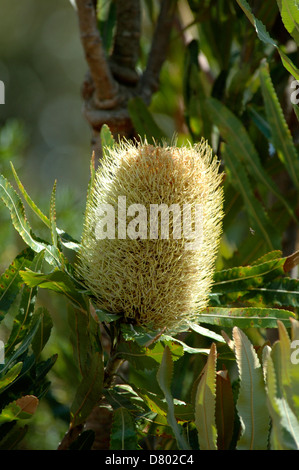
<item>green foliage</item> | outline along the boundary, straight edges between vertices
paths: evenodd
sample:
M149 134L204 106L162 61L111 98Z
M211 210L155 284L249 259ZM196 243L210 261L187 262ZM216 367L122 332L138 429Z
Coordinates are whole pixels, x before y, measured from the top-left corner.
M76 428L84 423L104 393L113 410L110 445L112 449L138 449L144 446L145 430L149 429L149 435L171 440L173 448L192 449L195 443L189 438L196 433L198 442L194 448L206 449L229 448L233 439L232 417L224 417L221 410L230 408L239 429L238 449L267 448L270 418L284 426L290 420L295 429L287 430L293 438L296 433L296 415L298 411L297 384L293 385L288 374L288 360L291 356L290 344L285 340L280 342L284 356L276 363L270 355L268 381L272 380L268 387L276 391L271 365L286 363L281 369L282 377L275 380L285 384L286 396L268 396L263 373L258 356L250 342L240 328L269 328L278 327L281 335L285 328L296 325L295 314L289 307L298 305L298 280L289 278L285 275L297 262L297 256L283 257L280 251L270 252L250 265L216 271L211 296L211 306L199 316L200 321L186 326L187 335L185 339L123 323L121 316L97 310L92 314L92 298L74 276L72 266L65 256L56 227L53 192L51 198L51 207L48 228L50 242L34 236L28 228L23 202L2 175L2 200L16 202L8 205L14 225L29 247L19 254L1 277L1 303L3 319L18 298L18 307L5 349L5 363L1 368L1 407L0 424L17 424L32 415L25 413L19 403L34 403L32 414L49 387L46 377L56 358L41 360L42 352L50 337L53 324L47 309L36 305L39 290L47 289L65 297L69 305L70 340L73 346L74 358L78 368L78 380L70 409L70 428ZM200 370L191 371L189 391L174 396L173 375L186 360L186 355L207 357L206 365ZM235 356L239 373L238 397L234 398L227 371L217 371L217 359L232 361L232 352ZM123 384L113 386L113 378L125 360L133 366ZM40 217L40 212L19 182L18 186L36 216ZM92 445L91 433L71 444L80 448ZM103 349L103 331L110 337L111 350L108 356ZM272 297L268 295L276 282L285 287ZM229 341L227 332L232 329L234 339ZM104 128L107 139L111 137ZM274 308L278 301L281 308ZM14 177L19 181L15 170Z

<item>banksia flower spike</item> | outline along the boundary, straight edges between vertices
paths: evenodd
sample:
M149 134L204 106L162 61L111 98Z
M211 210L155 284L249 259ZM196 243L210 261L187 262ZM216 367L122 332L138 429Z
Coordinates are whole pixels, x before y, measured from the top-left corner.
M156 329L166 328L170 331L178 331L190 321L194 321L199 312L207 306L221 232L223 193L220 185L222 177L217 160L212 158L212 150L205 140L194 146L174 147L150 145L146 142L134 145L126 142L114 146L104 158L95 176L86 208L85 221L77 267L77 271L94 297L98 307L124 316L124 321L130 321Z

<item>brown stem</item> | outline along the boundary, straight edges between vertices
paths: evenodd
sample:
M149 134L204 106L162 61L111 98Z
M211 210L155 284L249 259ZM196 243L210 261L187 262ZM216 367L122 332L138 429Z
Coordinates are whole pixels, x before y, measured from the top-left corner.
M81 40L85 54L86 60L89 66L90 74L92 78L95 90L95 97L98 107L102 109L108 109L112 108L117 104L118 98L118 89L117 84L113 78L110 70L97 26L96 11L92 0L76 0L78 15Z
M162 66L166 58L171 30L173 24L177 0L162 0L158 19L153 38L150 52L147 63L146 69L142 77L140 85L141 91L141 95L145 102L149 104L153 93L159 88L159 77Z

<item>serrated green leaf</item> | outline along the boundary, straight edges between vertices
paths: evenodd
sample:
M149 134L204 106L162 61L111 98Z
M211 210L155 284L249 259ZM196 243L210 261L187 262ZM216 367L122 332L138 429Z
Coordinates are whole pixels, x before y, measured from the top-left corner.
M198 320L200 323L204 323L230 328L236 326L243 328L249 328L253 327L260 328L277 328L277 320L282 321L286 326L290 326L290 317L295 317L294 313L288 310L269 308L263 308L245 307L241 308L215 307L209 307L199 313Z
M263 62L260 67L260 75L262 91L264 100L267 117L271 130L271 140L277 152L280 159L285 166L296 188L299 189L299 156L297 152L289 129L286 122L281 106L279 102L270 76L269 67L267 63Z
M238 327L233 327L233 338L238 369L239 373L240 385L237 403L237 409L241 424L242 432L236 448L243 450L267 450L270 418L266 404L267 399L262 368L257 355L252 345L245 334Z
M178 445L179 449L189 449L189 446L183 433L182 429L178 423L175 416L174 409L174 403L173 398L171 392L171 386L173 370L173 363L170 350L167 345L164 350L163 357L157 373L157 379L160 387L165 397L168 407L167 420L172 429Z
M70 302L75 306L84 310L86 309L86 301L83 295L79 292L70 276L65 272L57 269L47 274L35 272L28 269L19 273L27 286L32 287L38 287L51 290L63 295L67 297Z
M31 198L21 182L19 177L12 163L11 165L14 177L20 191L24 199L28 205L31 209L50 230L51 228L51 217L49 218L42 212ZM77 251L79 247L79 243L75 240L63 230L55 226L55 229L58 235L62 244L69 249ZM56 234L52 234L56 238ZM53 224L52 229L53 231L54 226ZM54 188L56 185L55 181Z
M215 272L214 276L213 291L214 293L239 292L258 287L263 285L271 280L284 275L284 268L285 258L277 258L266 260L264 258L259 261L248 266L239 266Z
M294 404L292 398L296 398L295 390L298 385L292 381L292 373L297 371L297 364L293 369L290 358L290 343L288 335L284 327L280 325L279 330L280 334L279 339L273 346L271 354L267 356L265 367L266 371L267 399L268 406L272 421L271 436L271 449L276 450L298 450L299 435L298 430L298 421L294 412Z
M299 424L298 420L290 406L288 402L285 398L276 398L277 403L281 418L280 423L283 429L287 431L293 442L290 442L289 445L288 450L299 450Z
M250 222L257 236L265 242L267 250L272 250L280 247L280 239L277 231L272 224L266 211L255 197L253 189L244 167L239 159L234 154L230 146L231 145L226 145L222 155L228 169L231 174L231 181L237 191L241 193L248 213Z
M2 393L5 389L8 386L16 379L21 371L23 364L22 362L18 362L7 371L7 373L0 378L0 392Z
M250 289L249 292L244 295L243 299L245 302L249 301L252 306L267 307L265 306L273 307L271 306L292 307L299 307L299 280L292 278L281 278L265 284L264 287L259 287Z
M137 435L136 433L134 419L126 408L120 407L113 412L113 417L111 433L110 442L110 450L135 450L138 448L137 443Z
M195 424L197 429L199 446L201 450L216 450L217 433L215 413L216 407L216 362L217 352L216 345L213 343L211 347L207 362L203 373L197 388L195 403Z

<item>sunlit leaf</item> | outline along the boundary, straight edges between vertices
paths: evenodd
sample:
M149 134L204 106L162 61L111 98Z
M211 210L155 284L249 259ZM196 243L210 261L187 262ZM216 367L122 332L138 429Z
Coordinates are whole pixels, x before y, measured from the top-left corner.
M207 362L203 373L197 388L195 403L195 424L197 429L199 446L201 450L216 450L217 433L215 413L216 407L216 361L217 351L214 342L211 347Z
M137 437L136 433L134 420L129 411L122 407L120 407L113 412L113 416L111 433L110 442L110 450L137 450Z
M270 76L269 67L267 63L263 62L260 67L260 74L261 84L267 118L269 124L271 129L271 140L277 152L280 159L285 166L296 188L299 189L299 156L297 152L289 129L287 124L280 104L278 99Z

